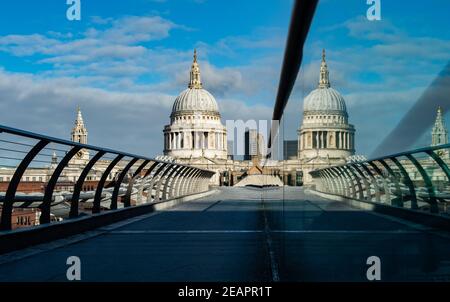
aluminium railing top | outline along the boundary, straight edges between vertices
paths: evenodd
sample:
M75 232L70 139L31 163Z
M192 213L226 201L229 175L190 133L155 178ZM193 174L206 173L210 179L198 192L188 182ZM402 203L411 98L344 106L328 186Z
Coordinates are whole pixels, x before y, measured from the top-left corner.
M202 190L206 190L209 182L204 180L210 179L215 172L187 165L147 157L105 148L69 141L1 125L0 126L0 135L7 134L13 136L13 140L1 140L2 142L11 143L31 148L26 150L12 150L8 148L0 148L2 152L13 152L22 154L24 158L2 157L3 159L19 161L17 167L9 167L12 172L12 177L9 177L5 194L0 198L1 214L0 230L10 230L12 226L12 216L14 205L18 200L16 194L25 173L33 161L43 163L35 158L49 155L40 153L44 149L57 150L63 153L62 159L53 166L43 188L43 194L42 201L39 207L41 211L40 223L51 223L51 209L57 184L64 170L81 150L95 151L94 154L81 163L77 163L77 175L74 180L69 186L73 186L73 193L69 196L65 196L67 202L70 202L70 218L79 217L78 206L83 185L96 164L103 158L108 160L100 172L101 176L93 193L93 204L92 213L100 213L101 203L105 196L104 188L112 171L116 169L116 177L113 181L113 186L109 195L111 201L109 209L113 210L117 209L117 203L119 196L124 196L124 207L131 206L130 200L131 192L136 192L135 184L141 183L140 192L141 194L144 184L152 197L152 191L155 191L154 201L163 201L169 198L188 194L197 193ZM133 175L124 189L120 187L128 172ZM64 147L68 150L54 149L47 147L51 144ZM152 180L145 182L138 180L140 173L146 174L143 178ZM30 144L19 142L20 139L33 140ZM106 158L105 155L113 155L112 158ZM32 196L34 201L39 199L36 196ZM132 173L132 167L138 168ZM27 195L21 199L27 201ZM118 165L121 161L123 166Z

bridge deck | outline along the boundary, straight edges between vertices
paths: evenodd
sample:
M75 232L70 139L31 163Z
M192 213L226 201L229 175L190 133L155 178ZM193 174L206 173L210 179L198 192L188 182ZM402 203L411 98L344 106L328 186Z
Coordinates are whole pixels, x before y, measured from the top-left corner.
M265 190L241 188L225 188L219 193L200 200L190 202L166 211L136 218L71 238L6 255L0 257L0 281L66 281L66 259L70 256L80 256L82 281L270 281L278 278L283 281L366 281L366 261L369 256L380 256L382 269L382 280L450 280L450 237L435 231L410 225L406 222L378 214L351 208L342 203L322 199L297 188L290 188Z

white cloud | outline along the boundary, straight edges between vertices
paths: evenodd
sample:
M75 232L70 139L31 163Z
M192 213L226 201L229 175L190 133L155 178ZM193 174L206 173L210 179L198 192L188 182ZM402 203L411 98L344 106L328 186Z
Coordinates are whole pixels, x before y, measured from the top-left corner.
M60 64L67 63L67 64L96 62L120 59L127 59L146 55L147 51L145 47L135 44L163 39L169 36L169 32L175 28L183 28L166 19L156 16L139 17L135 16L128 16L116 20L102 19L100 17L94 18L94 24L107 24L107 29L90 28L80 37L74 37L66 34L50 32L47 36L39 34L27 35L9 35L0 37L0 50L18 56L25 56L40 55L45 57L39 63L53 64L56 68Z
M169 31L176 27L174 23L158 16L146 17L128 16L126 17L112 21L112 27L104 31L100 31L94 30L88 33L88 37L95 38L104 41L112 42L120 44L133 44L141 42L146 42L154 40L159 40L169 36Z

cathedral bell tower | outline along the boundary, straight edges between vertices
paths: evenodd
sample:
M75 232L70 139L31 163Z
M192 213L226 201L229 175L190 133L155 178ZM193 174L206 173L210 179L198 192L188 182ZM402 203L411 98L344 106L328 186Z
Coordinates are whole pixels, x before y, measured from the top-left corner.
M448 132L447 128L446 127L443 115L442 107L438 107L436 120L431 132L432 140L431 146L435 146L444 145L449 143ZM438 150L437 153L440 157L446 159L450 159L450 153L448 149L441 149L443 150Z
M87 144L88 132L85 126L80 108L78 106L77 111L77 115L74 126L71 133L71 141L74 142L83 144ZM89 160L89 151L85 149L79 151L73 159L86 161Z
M442 145L444 144L448 144L449 140L448 139L448 131L445 125L441 107L438 107L436 120L434 126L432 130L432 146Z

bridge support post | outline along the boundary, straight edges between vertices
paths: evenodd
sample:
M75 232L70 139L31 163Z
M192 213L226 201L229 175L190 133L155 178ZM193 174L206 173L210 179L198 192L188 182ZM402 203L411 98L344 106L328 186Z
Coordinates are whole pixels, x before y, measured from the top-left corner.
M181 194L179 195L183 196L188 194L188 189L192 182L193 178L198 172L198 171L194 169L190 169L192 170L187 174L186 178L181 186Z
M162 173L156 185L156 190L155 195L154 202L158 202L160 201L162 196L160 198L162 187L163 189L163 184L164 178L167 182L168 180L166 176L169 173L173 173L172 170L173 170L177 167L169 164L165 170Z
M347 166L344 166L344 170L346 170L348 176L351 181L353 190L353 195L352 195L354 199L364 200L364 196L362 186L360 180L357 176L353 169L353 167L349 165L345 165Z
M54 189L56 185L60 175L68 164L71 159L82 149L80 146L74 146L64 157L58 165L54 171L50 179L47 184L42 204L40 205L41 213L40 220L40 224L45 224L50 223L51 219L51 206L53 194Z
M407 172L401 163L394 157L391 158L391 162L392 161L396 164L399 169L405 180L405 182L409 190L410 195L409 199L411 202L411 208L413 209L417 209L418 207L417 203L417 199L414 185Z
M438 205L437 203L435 189L429 176L418 161L417 160L417 159L410 154L405 155L413 164L416 167L425 183L429 196L430 211L433 213L439 213Z
M319 171L316 175L318 182L315 189L322 192L329 190L328 181L329 180L325 177L323 172ZM320 177L317 177L318 176Z
M171 191L170 196L173 197L178 197L180 196L179 193L180 186L187 173L189 170L189 168L185 166L184 166L178 175L177 175L175 180L171 188Z
M345 170L341 165L340 167L336 167L336 170L338 174L341 178L345 184L345 196L350 197L352 197L351 196L356 198L356 194L353 193L355 189L354 188L352 180L348 173Z
M327 171L329 172L331 176L335 178L339 184L339 194L345 196L345 185L341 175L339 175L339 173L336 169L332 168L331 168Z
M170 195L168 193L169 187L169 183L171 187L175 178L175 175L180 172L180 170L184 167L180 166L174 166L171 171L167 176L165 181L164 184L162 192L162 200L167 200Z
M372 194L370 185L366 177L359 167L355 164L351 164L350 166L362 177L358 177L353 171L353 173L356 179L362 179L362 180L364 184L364 189L363 191L360 180L359 183L358 181L359 185L360 192L359 196L362 200L366 200L371 201L372 199ZM364 196L364 190L365 192L366 192L366 196Z
M321 185L322 187L324 186L326 187L325 191L326 190L331 191L329 192L334 192L334 187L332 181L332 180L329 176L325 171L319 171L319 173L321 181ZM325 188L321 188L321 190L324 190L324 189Z
M382 164L385 169L387 170L391 177L393 181L396 188L396 194L394 193L395 198L394 198L390 200L390 204L394 206L403 207L403 194L401 189L400 188L398 177L394 172L390 166L383 160L379 159L381 160L377 160L378 162Z
M388 182L382 171L373 161L369 161L368 163L377 173L383 182L384 192L385 199L385 203L391 203L391 194ZM375 178L377 182L378 185L378 182L376 178Z
M203 176L203 171L200 171L198 175L195 177L194 186L193 184L194 190L193 194L194 193L197 193L201 191L201 180Z
M450 182L450 170L448 166L436 153L431 150L425 152L438 164L438 165L442 170L446 176L449 182Z
M376 202L380 202L381 201L380 192L380 188L375 177L368 167L367 167L365 163L360 163L360 165L370 178L371 180L371 184L374 188L375 192L375 196ZM359 173L363 173L362 171ZM373 198L369 199L372 200L372 199ZM369 189L370 191L370 188Z
M140 183L138 191L137 202L138 204L142 204L143 202L142 203L144 189L147 182L151 181L151 179L149 180L150 177L152 172L160 163L158 162L154 162L151 166L146 172Z
M99 159L107 153L103 151L98 151L96 154L89 162L85 167L79 177L76 184L75 184L71 200L71 206L70 211L69 218L74 218L78 217L79 213L79 199L81 190L85 180L88 174Z
M157 169L150 180L150 182L148 186L148 190L147 203L152 202L152 197L153 191L155 184L156 180L159 179L160 175L161 172L165 172L163 171L168 167L168 163L162 163ZM156 198L156 193L155 196L153 199L153 202Z
M130 207L131 205L131 196L135 181L139 176L141 172L150 161L151 160L145 160L138 168L134 173L128 184L126 193L124 197L124 207Z
M331 184L331 189L334 195L335 194L340 194L340 190L337 178L327 169L325 171L324 169L324 174L329 180Z
M110 209L113 210L117 209L118 205L118 198L120 187L126 175L131 168L138 160L138 158L133 158L120 173L116 181L111 199Z
M2 207L2 211L1 220L0 230L11 230L12 226L11 219L12 221L12 216L13 206L17 189L22 177L29 165L42 149L44 149L50 142L47 140L40 140L28 153L18 166L9 184L7 189Z
M103 188L106 182L108 177L112 170L124 157L124 155L120 154L118 155L117 155L115 159L111 162L103 173L101 178L98 184L95 194L92 211L93 214L100 213L101 209L101 203Z
M194 172L189 178L186 183L186 185L184 189L185 191L183 195L185 195L193 193L195 190L194 186L195 186L196 177L200 174L200 171L198 170L194 170Z

